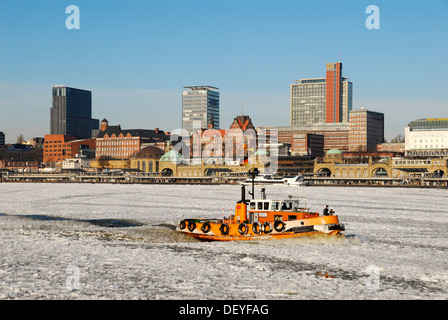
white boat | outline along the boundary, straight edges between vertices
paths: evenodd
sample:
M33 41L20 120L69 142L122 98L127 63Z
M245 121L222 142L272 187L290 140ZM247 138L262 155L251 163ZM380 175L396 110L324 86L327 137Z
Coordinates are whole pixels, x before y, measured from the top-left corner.
M308 184L308 182L303 179L305 178L301 175L298 175L298 176L291 178L283 178L284 184L287 185L303 186L307 186Z
M263 175L258 175L255 177L254 178L253 182L256 184L284 184L284 179L280 178L276 178L272 175L266 174L261 174ZM246 183L252 183L252 178L248 178L243 182Z

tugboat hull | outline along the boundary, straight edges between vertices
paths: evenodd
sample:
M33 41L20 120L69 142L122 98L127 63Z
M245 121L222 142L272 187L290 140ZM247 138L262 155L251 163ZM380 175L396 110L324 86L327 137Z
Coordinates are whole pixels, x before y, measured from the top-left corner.
M280 239L319 235L330 236L340 235L345 229L344 225L339 223L337 216L326 216L324 217L310 218L302 220L290 221L277 221L273 224L269 223L244 223L237 224L224 220L209 220L189 219L181 221L177 229L177 231L195 238L207 241L229 241L248 240L271 239Z

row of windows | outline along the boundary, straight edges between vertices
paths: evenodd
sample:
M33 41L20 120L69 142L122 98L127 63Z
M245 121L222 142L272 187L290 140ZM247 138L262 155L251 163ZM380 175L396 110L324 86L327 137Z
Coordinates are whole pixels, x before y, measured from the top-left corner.
M153 163L152 161L137 161L137 169L141 170L145 172L153 172ZM159 172L159 162L157 161L155 161L155 170L154 172Z
M428 143L428 139L425 139L425 143ZM438 143L438 139L435 139L435 143ZM414 143L417 144L417 139L416 140L415 138ZM443 143L444 141L442 138L440 142ZM433 139L432 140L431 138L430 143L433 143ZM419 142L422 143L422 139L421 138Z
M442 137L446 136L447 132L445 131L443 131L439 133L430 133L430 134L426 132L424 133L413 133L413 136L417 138L421 138L436 137Z
M431 160L396 160L395 159L394 164L399 165L399 164L406 165L413 165L417 164L422 165L427 165L431 164ZM433 163L435 165L444 165L446 161L442 160L434 160Z
M99 152L106 152L111 151L109 152L116 151L138 151L138 147L130 147L124 146L126 147L98 147L96 150Z
M106 146L115 146L132 145L139 145L139 140L121 140L103 141L98 141L97 139L97 144L99 147Z
M426 151L412 150L407 153L410 155L426 155L424 156L435 155L440 156L444 155L448 155L448 151L446 150L440 150Z
M57 156L59 157L66 156L59 153L53 153L51 154L45 154L46 157L57 157Z
M250 209L253 210L270 210L277 211L275 210L290 211L298 211L299 209L299 201L295 200L291 200L291 201L254 201L250 203Z
M448 146L444 145L440 145L440 148L439 145L419 145L418 149L440 149L438 148L443 149L448 148ZM414 147L417 149L417 146Z
M98 152L97 156L98 158L102 156L109 156L115 158L127 158L136 154L136 152L106 152L102 151L104 152Z

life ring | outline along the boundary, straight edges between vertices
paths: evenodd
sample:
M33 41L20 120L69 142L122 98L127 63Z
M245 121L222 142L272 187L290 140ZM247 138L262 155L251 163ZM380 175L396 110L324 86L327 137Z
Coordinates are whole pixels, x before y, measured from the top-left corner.
M208 233L211 229L210 221L209 223L208 221L204 223L203 224L201 228L201 231L205 232L203 233Z
M185 220L182 220L179 225L179 228L182 230L186 228L186 224Z
M248 231L248 227L246 223L242 222L244 223L240 223L238 227L238 230L241 235L245 235Z
M222 223L220 227L220 230L223 235L227 235L229 233L230 229L229 225L226 223Z
M260 222L256 221L258 222L254 222L252 226L252 230L254 233L255 234L260 234L262 230L262 226Z
M196 223L193 221L189 221L188 225L188 229L191 233L192 232L194 231L196 227Z
M262 226L262 231L265 233L271 233L273 229L272 226L272 224L270 222L266 221Z
M274 229L278 232L283 232L285 230L286 224L286 223L280 220L277 220L274 224Z

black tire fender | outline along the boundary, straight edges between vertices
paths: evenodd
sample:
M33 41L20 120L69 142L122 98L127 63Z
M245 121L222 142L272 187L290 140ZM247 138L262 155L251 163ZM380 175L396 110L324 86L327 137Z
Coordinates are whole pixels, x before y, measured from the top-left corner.
M244 223L240 223L238 227L238 230L241 235L243 235L247 234L248 230L248 228L247 224L243 222Z
M274 229L278 232L283 232L285 230L286 224L286 223L280 220L277 220L274 224Z
M267 221L263 223L262 228L263 233L271 233L273 231L272 224L269 222Z
M208 221L204 223L203 224L201 228L201 231L205 233L208 233L211 229L210 221L209 223Z
M262 231L262 226L260 222L254 222L252 226L252 230L254 233L255 234L260 234Z
M183 230L186 228L186 222L187 221L183 220L179 223L179 227L182 231Z
M228 224L226 223L222 223L220 227L221 234L225 235L229 235L228 234L230 230L230 228Z
M191 233L192 232L196 229L196 223L193 221L189 221L188 225L188 229Z

